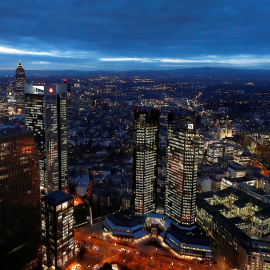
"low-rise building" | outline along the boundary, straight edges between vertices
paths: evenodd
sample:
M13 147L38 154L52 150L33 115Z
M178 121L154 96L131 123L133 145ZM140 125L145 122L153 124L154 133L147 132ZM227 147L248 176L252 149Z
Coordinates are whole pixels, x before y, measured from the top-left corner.
M231 163L228 165L228 169L230 173L230 177L233 178L237 178L244 177L246 174L246 169L243 165L236 163Z
M252 218L252 226L256 234L260 236L260 237L266 235L270 233L270 206L269 208L263 209L255 213Z

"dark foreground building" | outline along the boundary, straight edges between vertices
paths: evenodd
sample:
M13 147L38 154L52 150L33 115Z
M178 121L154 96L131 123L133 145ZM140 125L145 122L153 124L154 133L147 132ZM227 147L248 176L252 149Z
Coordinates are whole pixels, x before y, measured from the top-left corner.
M74 219L73 215L74 209L74 201L73 196L65 193L60 190L57 190L42 198L42 233L43 255L43 263L48 267L54 266L58 270L58 266L62 265L74 255Z
M38 167L38 153L34 151L34 140L32 131L19 130L15 128L0 128L0 257L1 269L13 270L22 269L41 269L41 229L39 180Z

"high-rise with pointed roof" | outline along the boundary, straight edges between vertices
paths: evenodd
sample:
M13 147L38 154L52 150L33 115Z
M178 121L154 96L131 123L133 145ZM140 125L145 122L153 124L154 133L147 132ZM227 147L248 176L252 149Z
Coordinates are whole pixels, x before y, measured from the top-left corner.
M24 106L24 85L26 81L25 71L22 65L21 61L19 61L18 67L17 67L15 76L16 86L16 108L18 113L19 113L23 112Z

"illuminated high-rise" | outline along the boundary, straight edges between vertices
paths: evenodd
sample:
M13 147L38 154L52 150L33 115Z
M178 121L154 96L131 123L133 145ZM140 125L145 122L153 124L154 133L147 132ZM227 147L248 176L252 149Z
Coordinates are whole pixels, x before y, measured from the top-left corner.
M37 85L25 84L24 93L25 91L25 115L26 127L34 132L35 146L39 151L40 163L40 182L42 194L49 194L49 193L59 189L65 192L68 192L67 159L67 106L67 88L66 84L48 85Z
M40 201L38 162L38 153L34 149L34 141L33 132L15 128L8 127L0 128L0 261L2 270L33 269L40 269L41 263L41 224Z
M193 226L195 221L195 204L196 198L197 176L199 149L199 142L200 138L198 129L196 127L195 117L190 114L182 112L172 112L170 111L168 115L168 139L167 144L166 177L165 214L177 223L186 226Z
M42 198L42 230L43 260L45 265L49 267L53 266L57 269L59 269L58 266L63 265L67 260L71 259L74 254L74 218L73 214L74 210L74 203L73 196L65 193L60 190L57 190L47 195Z
M145 214L155 212L156 208L156 195L157 173L158 149L159 114L159 109L152 110L134 109L134 127L133 150L133 190L135 213Z
M22 65L21 61L19 61L18 67L17 67L15 76L16 88L16 95L15 93L16 101L16 109L19 113L23 112L24 104L24 85L26 81L25 71Z

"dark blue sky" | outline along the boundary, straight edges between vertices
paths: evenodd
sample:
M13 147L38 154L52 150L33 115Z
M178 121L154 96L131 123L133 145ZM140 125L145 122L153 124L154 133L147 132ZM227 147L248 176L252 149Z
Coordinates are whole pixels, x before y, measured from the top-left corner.
M88 70L172 69L186 67L217 66L243 68L270 68L270 0L264 0L128 0L11 0L2 0L0 6L0 69L15 69L20 59L25 69L63 69Z

